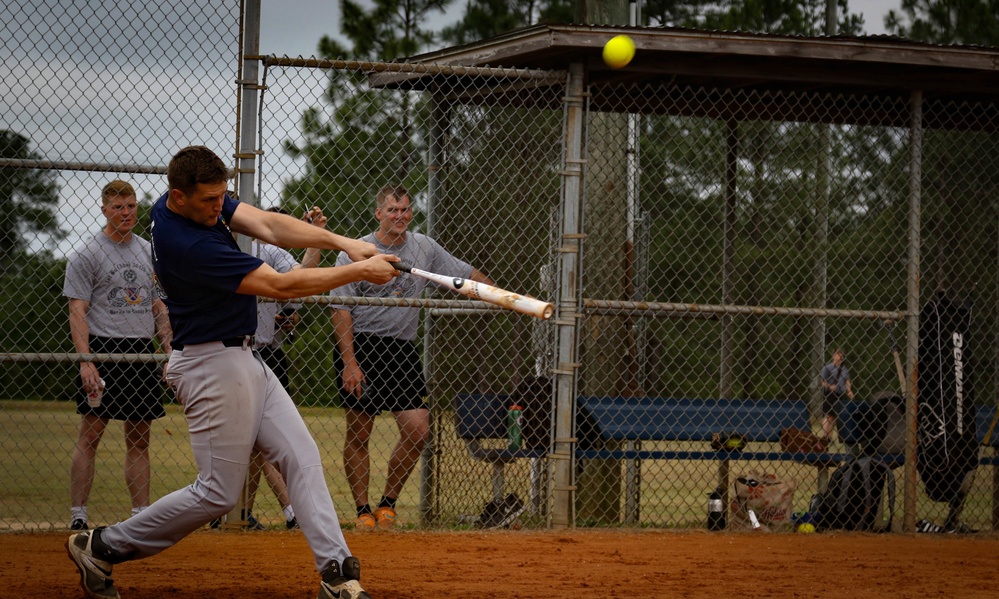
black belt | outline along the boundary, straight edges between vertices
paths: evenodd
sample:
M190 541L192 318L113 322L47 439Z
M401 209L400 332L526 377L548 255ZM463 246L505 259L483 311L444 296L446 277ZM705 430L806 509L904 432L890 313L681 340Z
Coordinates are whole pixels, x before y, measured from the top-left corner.
M255 341L253 334L222 340L220 341L224 347L235 347L252 348ZM182 352L185 346L182 344L173 343L171 345L172 349Z

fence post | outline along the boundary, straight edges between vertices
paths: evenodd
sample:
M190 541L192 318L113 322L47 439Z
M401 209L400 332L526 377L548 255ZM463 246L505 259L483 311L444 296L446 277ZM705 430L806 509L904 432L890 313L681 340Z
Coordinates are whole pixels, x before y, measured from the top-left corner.
M917 477L916 460L917 438L917 395L916 377L919 340L921 229L921 191L923 130L922 121L922 91L914 90L911 97L909 173L909 204L908 247L906 296L907 304L907 334L906 353L909 387L906 399L906 432L905 463L903 473L903 532L914 532L916 520L916 491Z
M577 336L580 306L579 285L579 256L582 244L581 223L584 162L582 151L584 110L583 86L584 68L581 63L573 63L569 69L565 100L565 132L564 161L562 173L562 222L558 264L558 299L556 317L557 336L556 365L553 373L556 384L556 411L555 444L552 457L555 461L551 526L556 529L569 528L574 521L575 488L573 479L575 442L574 431L576 402Z

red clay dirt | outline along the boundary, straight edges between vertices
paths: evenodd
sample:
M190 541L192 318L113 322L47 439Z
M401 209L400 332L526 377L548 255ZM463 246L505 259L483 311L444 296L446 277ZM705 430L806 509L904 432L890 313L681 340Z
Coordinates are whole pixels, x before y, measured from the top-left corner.
M796 534L716 533L697 531L576 530L559 532L515 531L411 532L346 533L351 550L362 560L362 582L374 599L442 597L501 599L513 598L666 597L725 599L732 597L810 598L993 598L999 596L999 540L992 535L882 535L855 533ZM311 553L300 531L248 532L197 532L158 556L115 566L116 585L123 599L315 598L319 584ZM69 533L0 534L0 597L83 597L76 570L63 547Z

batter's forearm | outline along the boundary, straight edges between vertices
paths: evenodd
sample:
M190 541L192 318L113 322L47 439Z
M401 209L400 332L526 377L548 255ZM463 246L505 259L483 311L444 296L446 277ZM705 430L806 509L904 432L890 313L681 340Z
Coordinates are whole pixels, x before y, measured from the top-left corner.
M344 266L306 269L302 268L294 269L286 273L277 273L265 264L245 276L237 291L239 293L261 296L281 300L287 300L325 293L331 289L364 279L366 271L365 263L353 263Z
M288 215L261 210L253 206L241 203L237 208L230 223L232 230L254 237L261 241L284 248L313 248L333 250L348 250L354 248L357 241L328 231Z

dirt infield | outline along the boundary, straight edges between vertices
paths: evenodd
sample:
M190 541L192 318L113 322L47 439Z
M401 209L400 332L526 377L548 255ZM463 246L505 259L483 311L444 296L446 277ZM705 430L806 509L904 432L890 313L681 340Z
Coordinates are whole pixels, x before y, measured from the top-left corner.
M375 599L440 597L481 598L674 597L723 599L732 597L817 598L858 598L995 597L999 539L992 537L937 535L886 535L834 533L817 535L643 531L580 530L563 532L437 532L347 533L352 551L361 558L364 584ZM315 597L319 583L306 542L300 532L205 532L194 534L166 552L150 559L119 565L114 573L123 599L142 599ZM0 597L82 597L76 571L63 549L67 533L0 535Z

